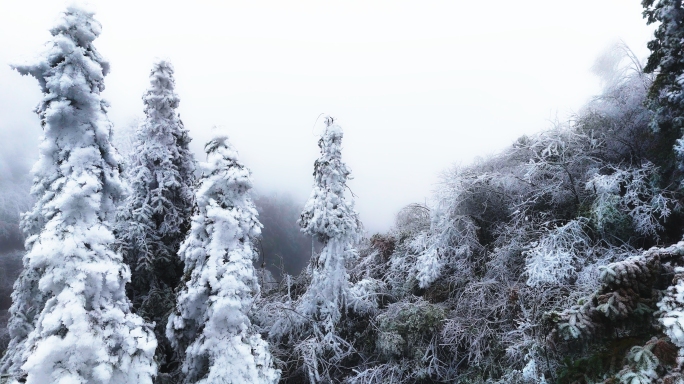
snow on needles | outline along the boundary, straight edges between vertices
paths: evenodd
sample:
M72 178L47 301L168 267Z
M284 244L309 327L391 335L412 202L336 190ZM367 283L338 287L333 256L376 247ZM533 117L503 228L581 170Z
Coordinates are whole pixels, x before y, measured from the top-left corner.
M179 285L183 271L182 263L177 255L180 245L188 231L194 201L195 161L189 149L190 139L177 111L180 100L175 91L174 69L170 63L162 60L155 63L150 74L150 85L143 97L145 108L145 118L137 129L134 144L135 148L128 157L126 172L130 193L117 212L117 219L114 227L117 240L117 248L132 271L131 283L128 288L128 296L132 303L134 311L149 322L155 322L155 334L159 343L156 354L157 361L161 361L159 376L167 377L177 367L176 355L165 337L165 328L168 315L174 307L174 289Z

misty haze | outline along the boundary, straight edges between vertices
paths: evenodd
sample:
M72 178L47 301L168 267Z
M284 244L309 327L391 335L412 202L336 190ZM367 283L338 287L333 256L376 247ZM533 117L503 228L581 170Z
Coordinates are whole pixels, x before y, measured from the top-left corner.
M684 13L681 0L543 2L539 0L461 4L445 1L281 1L164 3L159 1L75 2L31 0L0 4L0 383L155 383L485 383L489 384L596 383L684 383L684 82Z

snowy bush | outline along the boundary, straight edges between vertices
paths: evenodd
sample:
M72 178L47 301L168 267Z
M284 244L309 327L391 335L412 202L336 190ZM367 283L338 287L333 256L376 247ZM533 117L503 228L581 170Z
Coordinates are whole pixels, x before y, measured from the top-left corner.
M658 169L651 162L646 162L639 168L625 170L612 168L609 175L596 174L587 182L586 189L594 191L597 196L592 207L592 214L598 228L603 231L609 226L621 226L618 222L623 221L625 216L629 216L637 233L658 238L658 235L664 228L662 223L671 215L673 209L679 209L679 202L663 191L654 183L654 179L658 173Z
M442 276L444 267L448 264L464 275L468 275L469 265L468 261L481 247L479 243L477 234L478 228L464 206L469 203L473 188L489 176L484 175L477 178L465 173L457 173L453 179L445 181L439 190L434 205L430 210L431 218L430 229L422 231L410 240L409 247L417 256L414 266L416 278L420 287L425 288Z
M419 204L410 204L400 210L395 219L395 230L402 236L413 236L421 232L429 229L430 223L430 210L427 206Z
M657 304L661 314L659 319L664 328L665 333L680 350L684 348L684 267L677 267L675 270L675 275L672 281L674 283L667 290L662 300Z
M441 322L446 318L446 311L442 308L419 298L416 302L390 304L386 310L376 318L379 332L376 346L381 355L388 359L406 356L410 357L414 354L424 354L425 345L429 343L432 338L432 334L441 327Z
M349 290L348 307L355 312L361 314L371 314L377 311L379 298L378 297L384 289L384 282L371 278L365 278L351 285Z
M578 268L587 256L587 252L590 248L590 240L583 228L586 224L586 220L577 219L551 230L538 241L531 244L532 248L524 252L526 259L526 273L528 277L527 284L534 287L546 283L557 283L575 275Z
M617 377L621 383L628 384L649 384L659 377L655 371L659 364L658 358L650 351L655 344L651 344L644 347L637 346L632 347L627 357L629 364L625 369L618 373Z

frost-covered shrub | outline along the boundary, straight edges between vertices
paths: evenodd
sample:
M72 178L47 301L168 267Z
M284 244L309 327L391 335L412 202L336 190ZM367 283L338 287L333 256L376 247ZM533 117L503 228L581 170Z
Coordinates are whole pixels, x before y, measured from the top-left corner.
M678 285L681 279L681 266L684 253L684 241L666 248L654 248L621 261L609 264L601 268L600 280L602 284L600 289L582 300L579 305L560 312L547 313L547 318L557 325L547 340L568 357L577 355L578 338L593 355L585 358L590 359L605 355L603 359L613 358L620 350L626 353L626 366L621 370L613 364L602 366L604 378L611 375L622 383L678 382L681 378L679 371L681 348L676 338L684 334L681 330ZM567 350L565 342L557 342L556 334L570 343ZM671 280L673 284L662 294L661 287L667 286ZM644 346L637 341L652 337Z
M329 382L337 375L342 368L343 360L353 353L353 347L345 340L336 334L332 332L323 333L319 327L314 326L310 335L304 339L296 343L294 347L295 354L301 359L303 364L302 368L305 372L310 383Z
M400 210L395 219L395 230L399 236L413 236L416 234L429 229L430 223L430 210L427 206L419 204L410 204Z
M396 247L396 239L392 236L385 236L378 234L374 234L370 239L370 244L373 249L376 250L383 259L386 260L390 258L394 252Z
M552 323L556 323L556 330L563 340L568 340L591 337L608 322L624 320L635 314L640 314L653 312L655 292L653 287L661 272L661 261L658 252L652 252L645 255L634 256L621 261L609 264L600 268L600 277L601 287L588 297L581 299L579 304L573 306L561 312L551 312L548 316Z
M600 161L596 156L600 149L602 144L600 140L571 126L559 126L541 133L524 143L517 146L513 149L529 157L523 167L524 173L521 177L533 187L522 206L533 211L553 211L556 218L568 217L572 218L586 197L586 193L582 187L582 178L587 171Z
M586 225L586 220L580 219L571 221L563 225L550 230L539 240L531 244L531 248L523 253L526 258L526 273L528 277L527 284L534 287L546 283L557 283L575 275L578 268L578 264L582 264L582 258L587 258L587 252L590 248L591 240L582 228Z
M617 377L621 383L628 384L649 384L659 377L656 372L656 369L659 365L659 360L651 351L651 350L655 344L651 344L643 347L639 346L632 347L627 356L628 366L617 374Z
M430 382L446 378L443 374L444 365L442 359L443 357L439 340L436 335L446 315L446 310L440 306L431 304L425 300L413 297L410 301L394 303L385 308L382 313L373 319L368 319L373 325L371 332L373 344L364 343L361 339L354 344L366 349L358 352L362 356L371 356L371 359L361 359L359 368L355 369L354 374L347 377L346 381L350 383L405 383Z
M538 365L535 359L531 358L528 362L522 369L523 370L514 369L504 374L497 380L491 379L484 381L487 384L546 384L548 383L544 375L538 373Z
M658 168L649 162L645 162L641 167L626 170L611 168L609 175L597 174L587 182L586 189L594 191L597 196L592 206L592 216L599 230L624 226L625 217L629 217L636 232L642 235L658 238L659 233L663 231L663 223L671 214L673 209L679 209L679 202L666 191L661 190L656 183Z
M478 178L470 174L456 172L453 178L444 181L430 210L430 228L422 231L415 235L408 243L408 249L417 256L413 264L402 268L414 271L410 272L417 280L420 288L426 288L442 276L445 266L448 265L460 275L467 276L470 269L470 259L481 250L477 235L478 227L469 213L467 207L471 202L470 198L481 182L490 176L484 175Z
M663 298L658 304L660 315L659 319L664 328L664 332L676 346L680 348L680 354L684 355L684 267L678 267L674 270L675 274L672 280L673 285L668 287Z
M562 312L557 319L552 313L551 319L555 322L559 323L557 327L558 332L564 340L576 339L585 336L592 336L598 326L596 323L596 308L587 300Z
M435 332L439 330L446 315L445 309L439 306L431 304L423 299L418 298L415 302L399 303L390 304L386 310L375 319L378 325L378 337L376 341L376 348L385 359L404 357L414 357L414 353L422 356L425 352L424 348L431 340Z
M378 308L380 299L379 296L382 295L385 290L385 286L384 282L371 278L367 277L352 284L349 290L348 307L356 313L361 314L372 314L376 312Z
M598 155L603 162L611 164L625 164L640 165L647 161L654 163L661 167L664 166L662 153L656 148L661 145L649 126L653 116L653 112L644 106L653 77L644 73L640 61L630 49L623 44L613 46L598 58L593 69L603 82L603 91L584 106L578 115L576 125L579 130L601 142Z

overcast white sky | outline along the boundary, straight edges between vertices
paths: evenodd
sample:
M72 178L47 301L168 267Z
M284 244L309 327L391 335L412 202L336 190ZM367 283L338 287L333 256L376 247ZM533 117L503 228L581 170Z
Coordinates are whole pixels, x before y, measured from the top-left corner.
M304 203L311 189L313 163L318 154L314 123L322 111L337 117L345 132L343 157L352 168L354 179L350 182L362 220L369 231L387 230L395 214L403 205L428 198L442 171L454 164L465 164L504 148L520 135L546 129L554 119L564 120L599 90L599 81L589 71L598 54L620 38L645 59L653 28L645 25L639 0L586 0L564 1L535 0L447 1L306 0L196 1L91 1L104 30L95 44L112 65L104 95L111 104L110 119L120 127L143 113L141 96L147 86L150 67L156 57L167 58L175 65L181 117L194 139L193 148L198 155L214 124L226 127L244 162L251 168L257 188L263 192L281 191ZM36 81L13 72L6 64L37 54L49 37L48 29L67 2L51 0L0 0L0 149L26 148L16 159L34 158L40 127L32 110L41 97Z

